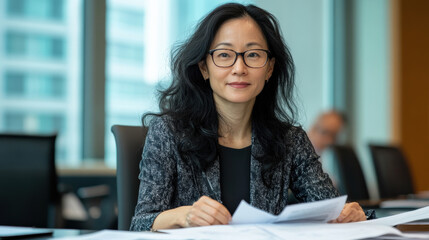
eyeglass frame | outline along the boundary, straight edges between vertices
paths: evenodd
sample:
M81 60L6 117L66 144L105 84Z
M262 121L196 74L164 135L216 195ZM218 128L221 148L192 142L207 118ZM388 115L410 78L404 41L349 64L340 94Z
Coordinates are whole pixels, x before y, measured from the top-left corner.
M218 48L220 49L212 49L208 51L208 54L211 55L212 60L213 62L217 67L224 68L232 67L236 62L239 55L241 55L244 63L247 67L252 68L261 68L265 66L267 64L268 60L272 58L272 55L270 51L265 49L250 49L243 52L236 52L235 50L223 48ZM246 52L253 51L255 50L259 50L263 51L267 53L267 58L265 62L262 66L258 67L252 67L247 64L244 56ZM213 55L214 52L218 50L226 50L231 51L235 53L235 58L232 64L228 66L218 66L215 62Z

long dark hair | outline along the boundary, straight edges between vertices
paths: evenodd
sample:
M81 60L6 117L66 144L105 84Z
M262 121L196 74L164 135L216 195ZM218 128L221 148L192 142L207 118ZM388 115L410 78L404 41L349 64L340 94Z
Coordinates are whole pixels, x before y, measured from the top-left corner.
M155 116L168 116L173 130L180 136L178 146L182 157L204 168L214 161L217 157L218 131L218 113L213 98L212 90L208 81L204 80L198 66L199 62L206 59L207 53L215 35L221 25L227 20L249 16L254 19L261 29L265 37L270 51L275 60L274 70L270 79L256 99L251 118L253 131L257 140L262 147L263 153L254 157L263 163L264 168L263 175L265 176L288 152L287 130L295 123L296 107L293 100L294 76L294 65L290 52L285 44L275 17L268 12L253 5L244 5L232 3L219 6L207 15L199 24L194 34L186 41L173 50L171 67L173 78L171 85L167 89L160 91L159 114L150 113L143 115L143 121L148 115Z

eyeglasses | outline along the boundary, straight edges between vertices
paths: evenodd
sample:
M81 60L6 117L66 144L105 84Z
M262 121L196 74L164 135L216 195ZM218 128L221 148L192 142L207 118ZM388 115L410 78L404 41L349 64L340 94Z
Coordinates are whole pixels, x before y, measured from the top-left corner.
M216 66L224 68L233 66L237 59L238 55L241 55L246 66L252 68L260 68L265 66L269 58L271 58L271 54L268 50L262 49L253 49L245 51L240 53L230 49L214 49L209 51L209 53L212 57L213 62Z

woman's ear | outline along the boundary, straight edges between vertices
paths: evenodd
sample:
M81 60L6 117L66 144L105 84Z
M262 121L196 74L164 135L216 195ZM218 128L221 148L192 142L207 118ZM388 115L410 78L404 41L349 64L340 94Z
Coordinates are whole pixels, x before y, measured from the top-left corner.
M275 58L271 58L268 63L268 70L267 68L266 78L264 79L268 80L272 75L274 69L275 63Z
M209 76L208 69L205 61L203 60L199 62L198 65L201 73L205 81L206 80L210 77Z

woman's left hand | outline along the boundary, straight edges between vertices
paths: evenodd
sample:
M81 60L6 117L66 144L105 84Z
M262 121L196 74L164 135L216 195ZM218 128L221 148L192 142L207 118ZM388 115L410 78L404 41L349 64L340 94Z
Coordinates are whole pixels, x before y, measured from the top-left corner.
M331 221L331 223L342 223L355 222L362 221L366 220L366 216L364 211L363 210L357 202L352 202L350 203L346 203L342 211L338 217L337 219Z

